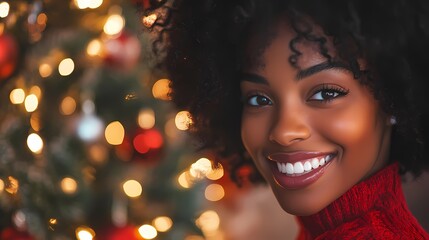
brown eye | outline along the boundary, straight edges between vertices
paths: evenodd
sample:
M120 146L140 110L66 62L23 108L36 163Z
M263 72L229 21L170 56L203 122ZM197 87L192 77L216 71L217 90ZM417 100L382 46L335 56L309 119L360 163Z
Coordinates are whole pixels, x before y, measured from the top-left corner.
M332 88L326 87L326 88L319 90L314 94L313 94L309 100L312 101L329 101L334 99L338 97L344 96L348 94L348 91L341 89Z
M271 100L267 97L260 95L255 95L248 98L247 103L250 106L259 107L261 106L272 105L272 104Z

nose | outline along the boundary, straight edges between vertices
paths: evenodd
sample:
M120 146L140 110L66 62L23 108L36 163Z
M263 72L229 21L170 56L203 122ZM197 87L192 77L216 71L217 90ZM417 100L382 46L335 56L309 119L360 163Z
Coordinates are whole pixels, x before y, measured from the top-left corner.
M285 146L289 146L295 143L308 139L311 135L310 128L304 112L298 105L294 107L290 107L283 110L279 110L276 117L274 119L272 127L270 131L269 140L272 142Z

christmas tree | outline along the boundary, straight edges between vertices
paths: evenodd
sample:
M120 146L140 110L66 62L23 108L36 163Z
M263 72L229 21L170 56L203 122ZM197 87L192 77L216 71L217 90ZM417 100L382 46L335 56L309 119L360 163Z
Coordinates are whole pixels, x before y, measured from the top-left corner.
M157 29L146 31L142 28L151 28L168 4L150 6L151 13L141 15L133 3L119 0L16 0L0 2L0 216L0 239L7 239L201 239L216 236L219 224L217 213L207 208L206 200L217 201L223 197L223 187L218 184L208 184L207 178L215 181L223 176L223 168L217 167L201 153L196 153L186 134L191 119L188 112L174 109L169 101L169 79L156 65L156 57L152 48ZM156 4L157 1L144 1L145 4Z

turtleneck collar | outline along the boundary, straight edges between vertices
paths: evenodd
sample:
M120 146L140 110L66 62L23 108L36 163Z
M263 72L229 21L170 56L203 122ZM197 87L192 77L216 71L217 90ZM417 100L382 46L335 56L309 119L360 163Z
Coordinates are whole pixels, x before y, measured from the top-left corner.
M364 215L370 211L376 209L386 209L386 206L393 211L399 208L407 208L402 190L400 177L398 173L399 167L396 162L384 168L369 178L352 187L351 189L324 209L313 215L297 218L301 224L306 235L314 238L325 232L335 229L344 223L352 221Z

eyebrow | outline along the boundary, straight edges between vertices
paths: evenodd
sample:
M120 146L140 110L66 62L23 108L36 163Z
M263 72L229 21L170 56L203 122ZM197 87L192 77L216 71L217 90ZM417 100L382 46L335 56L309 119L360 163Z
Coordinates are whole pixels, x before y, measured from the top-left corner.
M346 64L339 62L326 61L326 62L321 63L302 70L299 70L295 78L296 80L300 80L323 71L331 69L337 69L349 71L351 72L351 70ZM262 84L269 85L269 82L263 77L257 74L243 72L241 75L241 81L248 81L250 82Z

